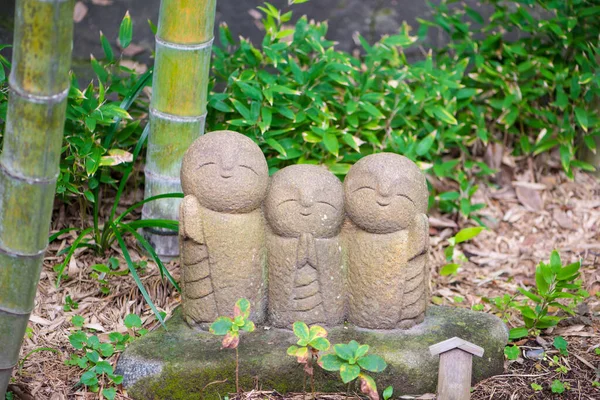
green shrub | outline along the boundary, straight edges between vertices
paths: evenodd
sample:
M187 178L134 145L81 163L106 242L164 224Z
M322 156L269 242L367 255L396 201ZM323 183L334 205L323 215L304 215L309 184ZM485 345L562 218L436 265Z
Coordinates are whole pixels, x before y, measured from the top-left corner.
M471 7L448 7L454 1L444 0L440 5L432 8L434 13L432 21L423 21L422 35L431 26L439 28L451 36L449 45L438 52L436 60L440 68L452 69L457 63L468 62L471 69L461 83L472 91L473 107L479 111L480 120L457 109L457 119L473 129L481 140L486 142L492 138L502 140L514 149L515 154L535 155L558 148L564 171L572 178L574 168L593 170L592 166L576 159L578 147L585 146L595 152L595 137L600 136L600 120L597 116L600 92L599 62L600 8L595 1L581 0L518 0L510 2L487 0L481 3L491 6L492 14L487 21ZM519 35L519 39L511 41L506 38L510 33ZM473 22L481 26L476 29L471 26Z
M425 60L409 64L403 50L417 41L406 24L397 35L385 37L372 46L359 36L365 55L357 57L335 49L333 42L326 39L327 22L310 23L302 16L290 30L286 24L291 19L291 12L283 14L268 4L262 9L266 31L261 47L257 47L245 39L234 40L226 24L219 27L222 47L214 47L213 71L214 83L210 98L207 124L209 130L232 129L246 134L259 144L267 157L271 171L296 163L324 164L337 175L343 177L355 161L368 154L384 151L397 152L417 161L434 175L459 181L460 190L442 194L438 199L445 211L460 209L466 216L482 207L469 202L476 189L463 169L490 172L484 164L465 160L462 155L477 138L471 134L470 127L458 123L454 116L459 111L471 108L471 91L461 85L467 66L467 60L456 64L451 70L436 67L430 54Z

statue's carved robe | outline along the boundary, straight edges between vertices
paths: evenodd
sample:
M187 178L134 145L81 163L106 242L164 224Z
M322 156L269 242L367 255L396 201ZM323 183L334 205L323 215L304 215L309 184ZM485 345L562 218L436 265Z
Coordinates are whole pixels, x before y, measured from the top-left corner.
M423 321L429 299L428 290L429 275L428 258L428 226L426 214L418 215L414 224L408 229L390 233L373 233L362 230L350 221L345 224L342 233L344 241L346 264L348 268L348 318L350 322L364 328L381 329L408 328Z
M189 324L213 322L218 316L232 316L235 302L240 298L246 298L251 302L252 308L251 319L257 323L263 323L266 315L266 254L264 220L261 209L242 214L230 214L213 211L201 206L194 196L186 196L181 204L180 213L180 235L181 235L183 311Z
M269 274L269 322L274 326L284 328L290 328L295 321L303 321L309 325L317 323L327 325L334 325L344 323L344 271L342 261L342 253L339 237L325 238L316 238L311 234L302 234L299 238L279 236L267 230L267 239Z

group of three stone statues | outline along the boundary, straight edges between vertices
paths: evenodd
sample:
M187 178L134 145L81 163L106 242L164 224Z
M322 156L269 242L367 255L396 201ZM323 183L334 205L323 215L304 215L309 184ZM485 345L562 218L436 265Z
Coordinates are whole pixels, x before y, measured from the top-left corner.
M311 324L338 325L347 321L359 327L375 329L406 329L423 321L428 302L429 270L428 261L429 241L427 215L428 191L424 175L413 162L398 154L380 153L364 157L351 168L343 183L325 168L308 164L287 166L269 177L267 163L261 150L250 138L232 131L219 131L206 134L193 143L183 159L181 181L185 196L180 208L180 233L184 316L190 325L209 323L221 315L230 315L236 299L244 297L252 301L254 322L288 329L296 320Z

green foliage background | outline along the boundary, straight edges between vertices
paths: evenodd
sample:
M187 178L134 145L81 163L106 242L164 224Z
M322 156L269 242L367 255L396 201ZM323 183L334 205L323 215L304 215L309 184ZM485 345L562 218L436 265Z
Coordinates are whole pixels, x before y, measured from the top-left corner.
M226 25L219 27L220 45L214 48L207 130L232 129L248 135L262 147L272 172L292 163L323 164L342 178L355 161L368 154L383 151L398 152L416 161L432 176L455 181L458 189L440 194L432 188L431 202L446 212L456 212L475 219L483 204L472 204L475 176L491 174L489 166L475 160L476 150L498 140L518 155L558 151L564 170L571 177L574 169L594 170L592 166L576 158L581 146L595 151L600 132L597 114L600 91L599 61L600 7L590 0L552 0L482 1L494 9L489 19L484 19L476 10L449 0L431 6L434 14L414 32L405 24L398 33L371 44L359 36L364 53L358 57L339 50L326 38L327 22L312 23L302 16L290 29L291 12L282 12L268 4L260 8L264 15L265 37L259 46L242 39L235 41ZM101 185L116 185L141 135L148 105L146 96L139 96L141 90L151 82L151 72L141 76L122 66L106 38L100 37L105 54L102 60L91 59L91 65L98 78L82 90L73 76L57 194L65 202L79 201L83 210L96 200L95 192ZM408 62L405 49L421 45L429 29L441 29L451 37L449 46L429 52L423 61ZM5 119L9 61L0 57L0 119ZM506 41L507 33L519 31L519 40Z

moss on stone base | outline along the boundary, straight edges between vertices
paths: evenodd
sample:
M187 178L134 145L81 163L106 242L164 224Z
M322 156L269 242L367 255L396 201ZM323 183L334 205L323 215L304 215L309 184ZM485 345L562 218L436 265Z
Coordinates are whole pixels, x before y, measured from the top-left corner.
M474 382L503 372L503 350L508 338L506 327L499 319L491 315L464 309L445 307L430 307L424 323L409 330L383 331L364 330L350 326L329 329L329 338L332 343L348 342L353 339L371 346L370 352L381 355L388 363L386 371L373 375L380 388L393 385L395 394L419 394L435 391L437 380L438 358L430 355L428 346L452 337L457 336L483 347L485 351L483 358L474 358L473 377ZM146 335L130 345L118 362L117 372L125 377L124 383L133 399L217 399L235 391L235 352L231 350L220 350L220 338L203 331L189 328L177 311L167 324L168 330L159 329ZM297 364L295 358L286 355L286 348L296 343L292 331L258 327L256 332L242 335L240 347L240 386L247 391L256 387L266 390L276 390L282 393L304 390L304 378L302 366ZM315 379L318 391L327 392L345 390L337 374L317 369ZM227 382L209 384L223 380Z

